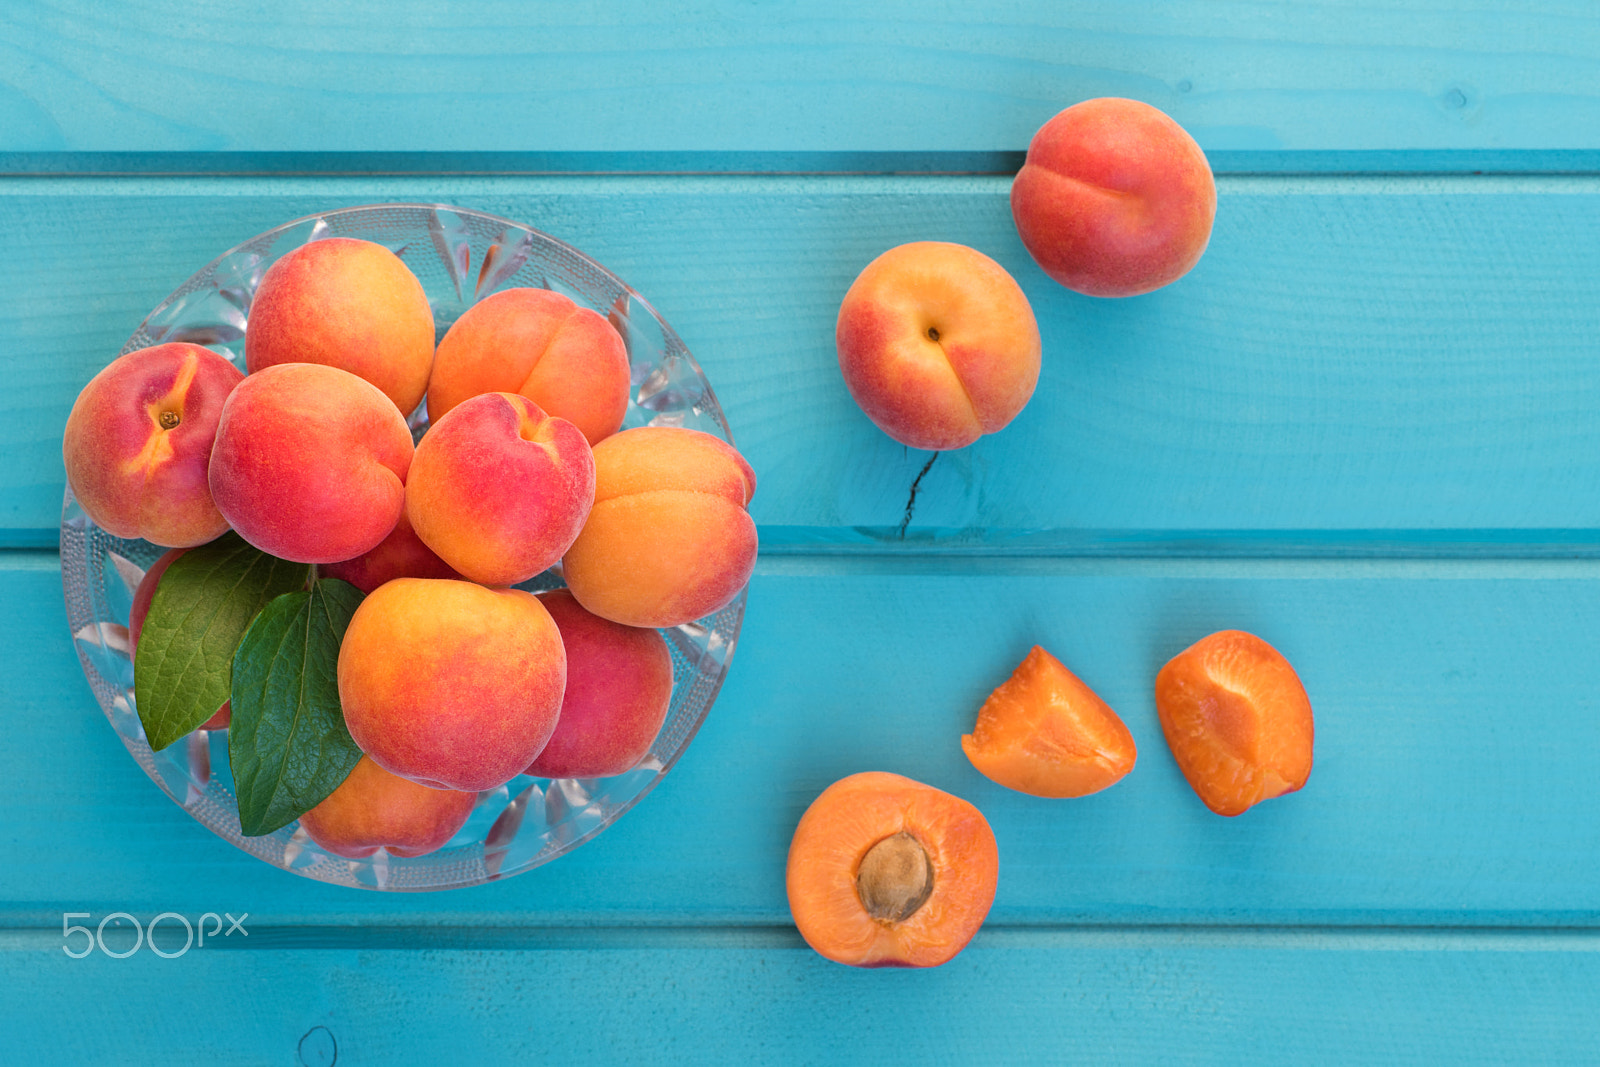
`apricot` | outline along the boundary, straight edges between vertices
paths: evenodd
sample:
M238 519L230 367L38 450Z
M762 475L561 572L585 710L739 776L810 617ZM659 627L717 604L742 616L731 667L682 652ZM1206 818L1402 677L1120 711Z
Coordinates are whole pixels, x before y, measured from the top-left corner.
M855 966L938 966L957 955L982 925L995 895L998 866L997 842L984 816L969 802L911 779L884 772L866 772L848 776L825 789L803 814L789 849L786 880L790 910L801 935L814 950L830 960Z
M667 716L672 697L673 663L665 641L657 630L623 626L587 612L566 589L538 595L560 631L567 662L567 679L560 715L549 742L525 772L530 775L554 778L594 778L621 774L635 767L649 750Z
M130 659L136 660L136 652L143 625L160 581L172 563L186 552L188 548L173 548L159 557L145 573L135 591L130 610L128 627ZM204 730L228 729L231 721L231 701L225 700L215 714L198 728Z
M849 392L870 420L895 440L914 448L935 450L961 448L1008 425L1033 395L1040 371L1041 343L1036 321L1025 294L1007 271L988 256L963 245L940 242L918 242L894 247L873 260L855 280L842 300L835 329L839 364Z
M1064 286L1086 295L1116 297L1144 294L1177 280L1197 263L1209 241L1216 209L1215 181L1202 149L1180 125L1157 109L1139 101L1100 97L1068 107L1041 126L1030 143L1024 165L1013 182L1010 198L1014 220L1023 244L1045 273Z
M420 540L403 510L394 528L373 550L351 559L319 566L319 575L346 581L367 593L397 577L459 579L463 577L441 559Z
M209 458L225 401L244 376L222 356L196 344L169 343L129 352L102 369L80 392L69 415L63 438L63 461L73 495L94 523L119 538L144 538L161 546L192 547L219 537L229 525L214 502L207 478Z
M249 375L233 392L222 409L209 469L210 490L222 515L246 541L265 552L291 561L322 564L351 559L373 549L393 530L404 504L404 482L413 454L410 431L396 408L375 386L344 370L316 364L292 363L268 367Z
M962 737L962 749L979 772L1005 787L1034 796L1058 798L1083 797L1115 784L1133 768L1137 755L1135 743L1126 725L1098 695L1044 648L1035 645L1007 681L995 689L980 709L973 733Z
M1295 671L1278 651L1256 635L1230 629L1212 634L1175 656L1159 671L1155 686L1156 706L1165 737L1184 776L1201 800L1214 812L1228 816L1239 815L1258 802L1301 789L1311 773L1314 728L1310 701Z
M555 564L578 536L595 498L595 459L583 434L571 422L549 416L525 395L497 392L469 398L434 423L417 447L405 492L407 516L421 541L465 578L487 585L511 585L529 579Z
M254 295L248 317L245 340L247 367L252 373L283 363L316 363L345 370L377 386L406 417L418 406L426 391L434 354L435 332L432 311L422 284L398 256L380 244L351 238L328 238L308 243L282 256L266 271Z
M675 427L643 427L623 431L602 441L594 450L596 476L595 503L583 528L563 559L563 574L574 597L588 611L615 622L638 627L671 627L706 616L729 603L749 581L757 555L757 530L746 508L755 488L755 472L732 446L708 433Z
M555 728L566 680L566 661L558 626L533 594L452 580L397 578L376 589L356 608L340 648L337 672L340 698L350 736L368 757L389 772L433 788L479 791L495 788L522 772L542 750Z
M363 756L340 786L315 807L300 816L300 826L322 849L345 858L365 858L383 848L398 857L415 857L435 851L449 841L465 823L478 799L476 792L429 788L385 771L369 757Z
M437 349L427 394L429 417L436 420L466 399L487 392L509 392L525 395L550 415L566 419L578 427L592 446L619 429L626 414L630 385L630 366L623 338L604 317L557 292L532 288L514 288L498 292L472 306L450 327Z

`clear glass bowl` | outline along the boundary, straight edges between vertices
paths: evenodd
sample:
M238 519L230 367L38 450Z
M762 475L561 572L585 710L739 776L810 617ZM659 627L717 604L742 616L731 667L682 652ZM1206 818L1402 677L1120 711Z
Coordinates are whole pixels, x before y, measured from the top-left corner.
M649 792L684 752L712 705L732 656L744 612L745 594L712 616L662 632L672 652L676 680L667 720L642 764L626 774L594 780L519 778L482 795L467 824L444 848L426 856L402 859L381 850L368 859L350 860L323 851L294 823L268 836L241 836L223 731L198 731L158 753L150 750L135 708L126 625L134 588L162 549L143 541L119 539L96 527L67 489L59 538L67 617L86 677L110 723L134 758L156 784L202 824L245 851L288 871L325 882L384 890L422 891L474 885L520 873L555 859L591 839ZM432 303L438 337L475 301L502 288L526 286L552 289L608 317L626 342L632 368L632 393L624 426L681 425L731 440L726 421L705 376L677 335L634 290L575 248L517 222L462 208L423 204L386 204L343 209L286 223L231 249L192 277L152 311L123 347L122 353L173 340L206 345L244 369L244 334L252 296L264 272L280 256L309 241L340 235L374 241L394 250L420 279ZM554 570L522 586L537 591L563 585ZM428 426L421 409L409 419L416 437Z

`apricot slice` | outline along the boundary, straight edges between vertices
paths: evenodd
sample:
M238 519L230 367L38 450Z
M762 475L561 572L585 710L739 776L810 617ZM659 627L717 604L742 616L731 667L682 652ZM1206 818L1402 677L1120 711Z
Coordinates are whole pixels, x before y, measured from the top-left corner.
M981 812L965 800L902 776L884 772L863 772L839 780L822 792L802 816L791 843L787 867L787 892L792 915L802 936L817 953L836 962L863 967L897 966L926 967L944 964L963 949L982 924L994 899L998 865L995 837Z
M1174 657L1157 674L1154 697L1163 731L1182 773L1202 801L1216 814L1238 816L1256 803L1300 789L1311 773L1314 729L1311 702L1289 662L1265 640L1243 631L1229 630L1210 635Z
M1035 645L1009 678L993 692L980 709L973 733L962 737L962 749L979 772L1007 788L1039 797L1068 798L1089 795L1115 784L1133 768L1138 752L1127 726L1099 696L1045 649Z

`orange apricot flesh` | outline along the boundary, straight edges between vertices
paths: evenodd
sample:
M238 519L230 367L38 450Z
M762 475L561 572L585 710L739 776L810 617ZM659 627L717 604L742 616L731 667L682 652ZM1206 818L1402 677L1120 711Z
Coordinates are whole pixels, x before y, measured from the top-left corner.
M863 967L941 965L958 954L980 928L994 899L999 859L994 835L983 815L965 800L902 776L883 772L864 772L839 780L822 792L803 815L790 845L786 882L791 913L802 936L815 951L834 962Z
M1092 794L1115 784L1133 768L1138 752L1128 727L1098 695L1043 648L1035 645L1010 678L995 690L980 709L973 733L962 737L962 748L975 767L991 780L1016 791L1040 797L1071 798Z
M1158 673L1155 688L1156 705L1163 731L1183 775L1210 810L1225 816L1239 815L1258 802L1301 789L1311 773L1314 732L1312 709L1304 687L1289 662L1265 640L1240 630L1215 632L1174 657Z

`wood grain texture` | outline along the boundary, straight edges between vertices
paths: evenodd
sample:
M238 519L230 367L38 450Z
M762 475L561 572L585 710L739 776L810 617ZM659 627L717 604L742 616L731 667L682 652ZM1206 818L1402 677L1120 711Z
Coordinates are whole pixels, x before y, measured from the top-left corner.
M686 1063L1234 1063L1285 1060L1310 1064L1426 1062L1461 1064L1588 1062L1600 1031L1591 1006L1600 960L1592 941L1374 945L1357 940L1319 944L1219 940L1179 933L1018 941L983 933L952 963L927 971L857 971L826 962L803 948L763 943L620 950L613 948L525 951L193 950L181 958L70 959L61 954L58 929L52 941L0 953L10 1024L0 1034L0 1056L11 1062L126 1063L140 1062L329 1063L335 1049L338 1064L583 1062L615 1064Z
M1167 109L1210 150L1561 149L1600 148L1600 26L1581 0L1461 5L1432 0L1397 5L1220 3L964 3L903 0L884 4L627 3L597 9L501 0L449 7L422 0L194 6L175 0L109 5L82 0L22 0L0 12L0 151L848 151L1019 151L1042 122L1066 104L1097 95L1133 96Z
M58 521L61 490L60 431L75 394L161 298L217 253L281 221L337 206L389 200L447 200L517 218L580 246L643 292L681 334L706 369L761 484L751 509L763 528L794 528L781 538L851 536L871 543L893 535L904 519L910 487L929 456L900 446L872 427L842 387L832 337L839 299L857 272L882 249L916 238L958 240L993 255L1017 276L1039 317L1045 366L1035 398L1011 426L965 450L941 455L920 484L910 528L945 541L1142 536L1161 531L1509 531L1594 530L1600 523L1600 367L1591 350L1600 325L1600 185L1590 178L1225 178L1215 235L1199 267L1177 284L1142 298L1114 301L1078 296L1048 281L1023 251L1009 216L1005 178L589 178L414 179L10 179L0 183L0 223L15 248L0 264L0 368L9 382L8 418L0 423L0 523L14 543L38 543Z
M766 560L759 568L731 675L695 743L657 791L598 838L562 860L499 884L437 894L378 894L324 886L268 867L210 835L147 781L103 719L71 655L50 555L13 552L0 556L1 703L12 712L0 742L0 798L12 836L0 874L0 924L50 926L62 911L248 911L266 924L787 924L782 872L789 838L802 811L825 785L856 770L891 769L974 801L997 833L1002 869L992 922L1030 928L1099 923L1536 925L1600 923L1600 790L1591 755L1600 747L1600 670L1590 652L1600 638L1600 566L1592 562L990 561L918 569L889 561ZM1150 690L1159 665L1204 634L1234 626L1269 639L1299 670L1317 714L1316 766L1305 790L1229 820L1208 813L1181 778L1161 737ZM1126 721L1140 750L1137 768L1115 788L1080 801L1046 801L1010 792L978 775L958 748L982 701L1036 642L1042 644L1094 687Z

